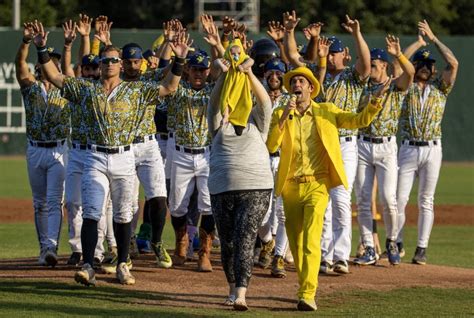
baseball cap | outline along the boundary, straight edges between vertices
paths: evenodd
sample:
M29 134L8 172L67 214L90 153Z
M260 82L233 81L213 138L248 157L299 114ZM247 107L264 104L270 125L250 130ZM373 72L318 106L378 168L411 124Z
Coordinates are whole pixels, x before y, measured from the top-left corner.
M134 43L127 43L122 49L122 59L142 59L142 49L138 44Z
M147 50L143 53L143 58L147 59L148 58L152 56L156 56L155 52L149 49Z
M209 57L206 52L202 51L197 51L196 53L189 57L188 64L189 67L208 68L210 67L210 64Z
M82 57L81 65L84 66L91 66L98 67L99 65L99 57L93 54L87 54Z
M266 62L264 66L264 72L275 70L275 71L279 71L283 73L287 72L286 71L286 65L279 59L277 57Z
M331 44L329 48L329 52L332 53L344 52L344 47L342 41L335 37L336 36L332 36L327 40L329 40Z
M372 60L381 60L385 62L389 62L389 57L387 53L384 49L374 48L370 50L371 61Z
M419 61L435 63L437 61L431 57L431 53L430 51L426 49L422 49L422 50L417 51L412 58L412 61L415 62L419 62Z
M48 47L47 50L48 54L49 52L50 57L55 57L59 59L61 59L61 53L58 51L53 47Z

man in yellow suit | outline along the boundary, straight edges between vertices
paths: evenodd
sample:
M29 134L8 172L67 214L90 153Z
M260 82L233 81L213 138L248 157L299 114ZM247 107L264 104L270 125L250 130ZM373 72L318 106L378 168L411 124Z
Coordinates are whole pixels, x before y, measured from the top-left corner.
M282 195L287 222L286 227L290 248L295 260L299 283L298 302L297 309L303 311L313 311L317 309L315 298L318 281L318 271L321 255L320 244L324 214L328 201L329 189L343 184L347 189L347 180L344 169L339 143L338 128L346 128L351 129L368 126L381 109L380 98L389 85L383 85L374 93L368 106L361 112L357 114L343 111L332 103L317 103L312 100L319 94L320 84L309 69L305 67L299 67L285 74L283 80L285 88L293 95L286 106L274 109L267 145L270 153L276 152L281 146L281 156L275 189L276 195Z

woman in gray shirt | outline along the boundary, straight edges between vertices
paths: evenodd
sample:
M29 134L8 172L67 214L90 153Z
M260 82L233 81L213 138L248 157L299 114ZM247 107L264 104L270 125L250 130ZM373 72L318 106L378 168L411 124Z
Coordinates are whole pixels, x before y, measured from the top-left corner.
M213 134L212 148L210 158L210 173L208 183L211 199L212 210L221 241L221 259L229 286L229 297L224 304L233 306L237 310L248 310L245 297L253 266L254 246L258 229L269 206L271 193L273 186L273 178L268 157L268 151L265 144L269 128L272 110L271 101L264 87L250 69L247 72L255 102L247 123L241 135L237 135L232 124L222 122L222 116L220 112L220 98L225 74L221 74L211 95L208 110L209 131Z

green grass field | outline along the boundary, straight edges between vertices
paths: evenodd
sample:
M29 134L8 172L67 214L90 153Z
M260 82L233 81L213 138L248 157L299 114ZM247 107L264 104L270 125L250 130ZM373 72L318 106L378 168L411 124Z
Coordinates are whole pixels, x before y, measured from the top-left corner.
M0 279L0 316L17 317L107 316L130 317L228 317L236 315L232 310L196 309L160 306L156 304L163 296L156 292L134 291L120 288L102 287L86 289L74 284L67 284L41 279ZM399 289L383 292L360 290L352 290L342 293L325 294L318 299L318 316L360 316L387 317L418 316L422 317L435 316L461 317L474 315L474 289L457 289L420 287ZM474 231L472 226L434 226L428 254L430 264L434 264L468 268L474 268ZM436 204L451 204L474 205L474 164L443 164L437 191ZM16 224L0 224L0 259L27 257L37 256L38 248L34 223L18 223ZM2 157L0 161L0 197L25 199L31 197L24 159ZM243 317L281 317L314 316L314 314L304 314L291 311L273 311L253 309L246 313L238 313ZM414 252L417 232L415 227L408 227L405 232L405 246L407 253L404 261L409 262ZM67 228L64 223L59 253L66 256L70 252L67 242ZM169 222L164 231L164 240L168 247L172 247L174 236ZM356 226L353 233L353 251L357 244L358 230ZM410 203L416 203L416 191L412 192ZM380 237L384 240L383 226L380 226Z

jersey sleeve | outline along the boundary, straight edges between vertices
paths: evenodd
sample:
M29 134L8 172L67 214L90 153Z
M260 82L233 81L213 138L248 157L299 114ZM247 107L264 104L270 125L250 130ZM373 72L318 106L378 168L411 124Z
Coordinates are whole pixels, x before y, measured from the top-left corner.
M68 77L65 78L64 83L61 94L66 99L75 104L79 104L80 102L82 93L81 92L84 85L84 81L83 80L68 76Z

